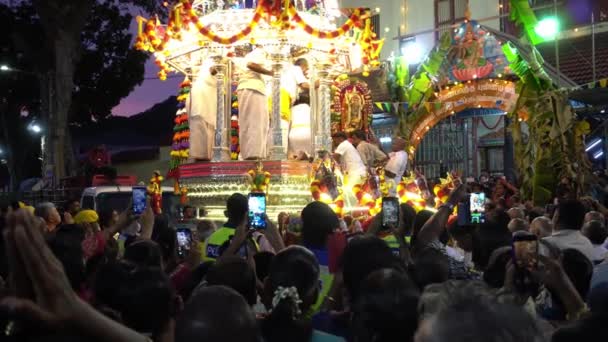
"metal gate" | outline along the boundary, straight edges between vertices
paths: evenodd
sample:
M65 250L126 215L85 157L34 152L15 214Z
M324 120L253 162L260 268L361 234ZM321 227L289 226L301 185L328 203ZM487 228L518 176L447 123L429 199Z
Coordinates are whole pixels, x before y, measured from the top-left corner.
M428 179L445 177L447 172L454 170L460 172L465 176L469 175L470 159L471 136L470 131L471 123L470 118L457 119L453 115L437 124L429 130L420 143L417 149L414 161L414 166L418 168Z

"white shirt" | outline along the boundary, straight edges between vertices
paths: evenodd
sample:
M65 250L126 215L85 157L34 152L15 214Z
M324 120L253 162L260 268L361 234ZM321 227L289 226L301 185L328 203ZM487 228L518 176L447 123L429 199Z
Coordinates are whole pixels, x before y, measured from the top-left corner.
M407 166L408 156L405 151L400 151L396 152L391 152L389 155L390 158L386 165L384 169L394 174L395 174L395 183L399 184L405 172Z
M266 87L263 75L248 68L246 64L253 63L263 65L266 59L266 55L263 49L260 48L256 48L244 57L241 67L242 69L242 74L240 75L239 82L237 90L249 89L257 91L265 95L266 93Z
M573 230L565 229L556 231L550 236L544 238L543 240L547 241L561 250L570 249L575 249L579 251L583 254L592 262L594 258L594 249L589 239L582 235L579 230Z
M341 155L341 160L342 168L344 172L350 174L364 176L367 172L365 166L358 152L352 144L347 140L346 140L339 144L334 153Z
M602 244L598 244L598 245L593 244L594 257L593 262L603 261L608 258L608 249L605 248Z
M209 60L202 64L201 68L197 76L192 85L188 102L188 114L192 117L201 116L206 123L215 127L216 123L217 109L217 82L214 76L210 72L210 68L213 63Z
M308 82L300 66L295 65L291 65L285 69L281 76L281 87L287 91L290 95L292 104L296 101L298 94L298 85Z

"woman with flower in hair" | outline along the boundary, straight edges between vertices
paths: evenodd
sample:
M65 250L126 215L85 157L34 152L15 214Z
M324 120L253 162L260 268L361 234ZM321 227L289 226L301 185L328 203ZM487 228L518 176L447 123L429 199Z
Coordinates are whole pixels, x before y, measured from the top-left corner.
M269 273L264 284L263 301L269 313L261 322L262 334L265 342L285 341L298 342L333 342L344 341L341 338L314 330L308 314L312 305L316 302L320 289L319 277L320 273L319 265L313 253L304 247L298 246L291 246L281 251L274 257L270 266Z

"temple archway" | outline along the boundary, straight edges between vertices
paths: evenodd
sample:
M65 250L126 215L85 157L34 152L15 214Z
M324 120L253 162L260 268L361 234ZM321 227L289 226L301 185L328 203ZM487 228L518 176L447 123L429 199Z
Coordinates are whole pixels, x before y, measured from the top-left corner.
M517 101L516 85L513 81L497 79L480 80L470 81L449 86L433 94L429 101L425 103L425 109L426 113L419 115L419 118L412 124L408 138L411 144L411 148L415 150L420 142L428 131L442 120L469 109L490 109L499 110L506 114L514 109Z

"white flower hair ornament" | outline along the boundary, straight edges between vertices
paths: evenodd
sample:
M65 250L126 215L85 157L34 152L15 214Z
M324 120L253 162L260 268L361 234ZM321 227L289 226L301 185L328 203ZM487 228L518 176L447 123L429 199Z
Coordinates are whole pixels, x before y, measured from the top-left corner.
M284 287L280 286L274 291L274 296L272 300L272 309L276 308L283 299L288 299L293 307L294 319L302 314L300 307L302 301L300 298L296 287L293 286L289 287Z

